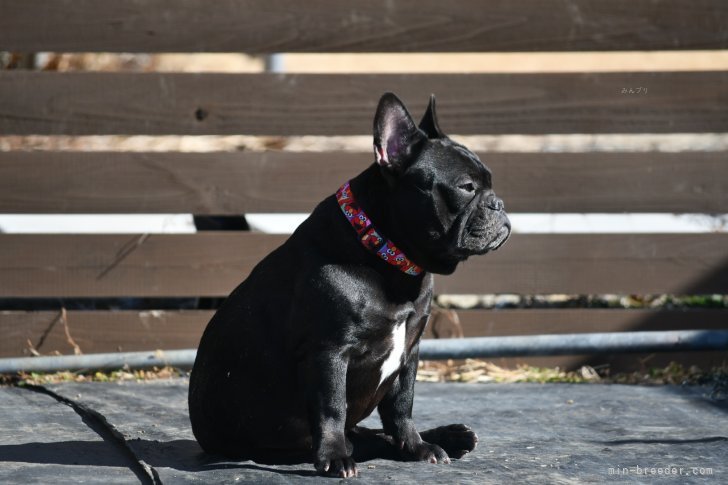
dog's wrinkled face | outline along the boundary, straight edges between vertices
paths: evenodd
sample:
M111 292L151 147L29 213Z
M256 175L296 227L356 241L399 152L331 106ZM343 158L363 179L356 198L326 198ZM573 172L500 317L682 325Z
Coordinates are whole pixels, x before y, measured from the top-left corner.
M440 129L436 117L434 95L419 126L415 125L403 104L392 94L385 94L381 99L375 120L374 141L376 159L392 186L392 214L396 224L418 254L412 254L413 259L419 260L428 271L447 274L453 272L457 264L472 255L483 254L497 249L505 243L511 232L510 222L504 210L504 204L493 191L491 172L474 153L444 135Z

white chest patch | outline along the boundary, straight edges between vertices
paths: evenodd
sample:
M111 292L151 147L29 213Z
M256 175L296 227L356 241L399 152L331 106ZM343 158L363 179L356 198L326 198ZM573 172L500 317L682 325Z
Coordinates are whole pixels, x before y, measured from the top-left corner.
M380 372L380 378L379 385L393 373L399 369L405 348L406 332L406 328L405 321L401 321L393 330L391 336L393 343L393 348L383 363Z

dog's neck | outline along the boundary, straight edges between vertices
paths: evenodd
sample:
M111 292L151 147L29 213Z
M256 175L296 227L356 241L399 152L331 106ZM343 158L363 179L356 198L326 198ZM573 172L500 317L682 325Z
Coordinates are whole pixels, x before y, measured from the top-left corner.
M377 227L358 202L348 181L336 192L336 198L340 208L354 230L359 240L366 249L384 262L404 273L411 276L417 276L423 272L422 268L412 262L396 244L385 236Z
M420 248L414 246L417 241L407 234L403 233L404 228L392 219L394 203L392 199L392 180L387 177L393 176L384 172L387 168L382 168L375 163L350 181L351 188L361 206L380 232L385 234L393 243L405 253L411 261L428 272L451 274L455 269L459 261L446 259L438 259L428 255Z

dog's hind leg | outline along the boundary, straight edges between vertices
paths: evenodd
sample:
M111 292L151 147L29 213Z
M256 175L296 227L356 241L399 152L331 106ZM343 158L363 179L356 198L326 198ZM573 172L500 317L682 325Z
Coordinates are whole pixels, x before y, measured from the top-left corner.
M399 461L406 460L405 456L402 451L395 443L393 438L380 429L372 429L358 426L346 433L353 446L353 457L357 462L361 462L379 458ZM420 433L422 440L439 446L447 453L450 458L457 459L461 458L475 448L478 442L478 438L475 432L467 426L462 424L453 424L434 428Z
M395 444L393 438L380 429L370 429L358 426L347 432L347 437L353 447L353 451L352 458L357 462L362 462L378 458L398 461L402 461L401 451Z

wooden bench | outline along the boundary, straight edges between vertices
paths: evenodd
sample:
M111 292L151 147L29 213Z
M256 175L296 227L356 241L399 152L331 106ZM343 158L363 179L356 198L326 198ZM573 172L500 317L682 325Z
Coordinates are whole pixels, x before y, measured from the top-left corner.
M369 135L375 104L383 91L396 91L416 114L423 111L430 92L437 93L442 129L451 134L500 134L728 133L728 71L460 74L245 74L46 72L0 70L0 135L362 135ZM0 50L24 52L245 52L255 54L283 52L460 52L679 50L728 48L728 4L720 0L666 1L434 1L299 2L291 1L118 0L0 1ZM238 152L234 153L13 151L0 153L0 214L152 213L237 214L263 212L305 212L372 161L371 153ZM224 297L284 236L240 232L165 235L0 234L0 298L91 297ZM516 234L500 252L465 263L455 275L436 279L438 294L728 294L728 233L658 234ZM496 186L510 213L728 213L728 152L593 152L578 153L481 153L481 158L493 169ZM68 311L0 311L0 356L22 356L42 340L41 352L73 353L65 329L85 353L194 347L212 312L203 310L153 311ZM647 330L728 328L728 310L515 309L460 311L459 316L466 336ZM690 357L666 354L649 361L657 365L678 357L684 362L719 363L726 354L714 352ZM538 364L576 365L588 360L579 357L529 359ZM624 91L646 86L647 94Z

